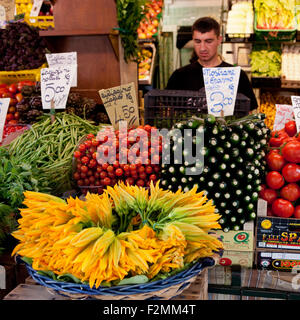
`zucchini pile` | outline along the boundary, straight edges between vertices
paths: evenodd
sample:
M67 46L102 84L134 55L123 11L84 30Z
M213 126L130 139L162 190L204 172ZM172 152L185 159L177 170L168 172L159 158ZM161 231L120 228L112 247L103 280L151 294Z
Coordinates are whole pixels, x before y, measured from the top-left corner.
M222 216L219 222L224 232L243 229L243 224L255 218L259 193L261 185L264 180L266 168L265 157L269 131L264 122L265 114L252 114L239 119L217 118L211 115L207 115L203 118L192 118L175 124L172 129L180 129L171 131L169 136L171 152L168 159L163 155L162 174L161 183L162 187L174 191L181 189L188 191L196 185L198 190L206 190L208 198L213 199L216 209ZM193 152L194 157L197 149L196 144L203 142L202 151L204 163L197 163L196 167L203 167L202 173L195 175L187 175L187 168L196 166L185 161L188 152ZM184 140L188 135L184 135L184 129L190 129L193 143L192 148L188 149L184 147ZM175 150L182 147L183 154L181 163L176 163ZM200 140L196 130L204 132L203 141ZM169 144L165 143L163 148L167 149Z

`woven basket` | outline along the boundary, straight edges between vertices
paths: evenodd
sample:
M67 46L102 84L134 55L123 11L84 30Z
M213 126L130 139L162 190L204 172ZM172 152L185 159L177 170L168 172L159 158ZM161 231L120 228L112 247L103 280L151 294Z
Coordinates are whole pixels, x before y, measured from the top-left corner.
M169 300L179 295L193 283L205 268L213 267L216 263L216 259L220 256L216 254L214 257L209 257L201 259L190 268L166 279L151 282L142 284L107 287L91 288L87 285L57 281L45 276L38 274L30 265L25 263L29 274L36 282L55 292L73 299L88 299L111 300Z

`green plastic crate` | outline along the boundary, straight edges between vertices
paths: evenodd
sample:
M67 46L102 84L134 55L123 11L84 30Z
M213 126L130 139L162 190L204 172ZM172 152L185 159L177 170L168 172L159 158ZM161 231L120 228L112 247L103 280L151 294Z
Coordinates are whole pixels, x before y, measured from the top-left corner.
M254 26L255 40L262 41L266 40L271 41L292 41L296 38L297 25L295 17L294 18L294 28L292 29L258 29L257 26L257 15L255 11Z

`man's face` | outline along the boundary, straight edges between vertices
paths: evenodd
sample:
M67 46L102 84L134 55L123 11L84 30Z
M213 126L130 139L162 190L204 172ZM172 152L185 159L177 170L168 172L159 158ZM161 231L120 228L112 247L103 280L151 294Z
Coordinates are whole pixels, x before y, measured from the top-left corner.
M211 61L217 57L218 55L218 51L217 53L218 47L222 42L222 38L220 35L218 38L214 30L212 30L208 32L202 33L198 31L195 30L193 33L194 49L201 63L202 62L207 63Z

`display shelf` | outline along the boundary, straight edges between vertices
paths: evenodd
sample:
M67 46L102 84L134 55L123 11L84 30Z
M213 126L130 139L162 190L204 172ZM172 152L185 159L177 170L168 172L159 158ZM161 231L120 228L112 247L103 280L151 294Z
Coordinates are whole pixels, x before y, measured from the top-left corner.
M45 37L51 52L55 53L76 51L78 62L78 84L76 88L72 88L72 92L78 92L88 97L95 99L98 103L102 103L101 99L98 93L100 89L105 89L127 83L132 82L138 87L138 81L137 64L133 62L127 63L124 60L122 47L119 34L113 29L118 28L116 4L114 0L108 7L106 0L87 0L83 2L79 0L65 0L56 2L53 8L53 14L56 27L52 30L41 30L39 35Z

